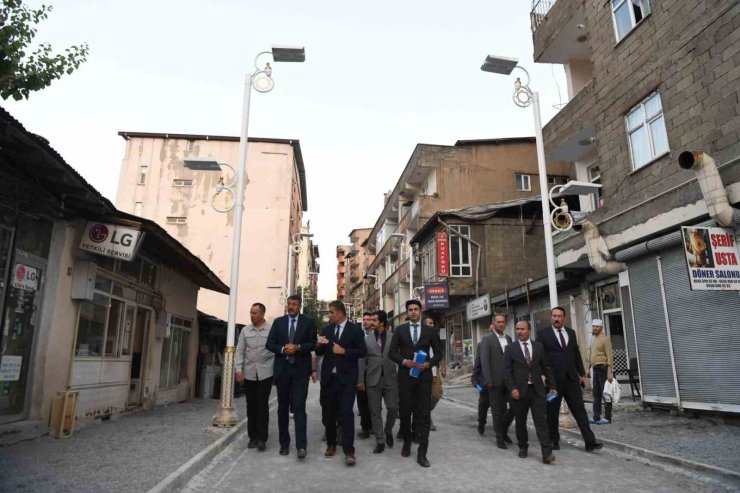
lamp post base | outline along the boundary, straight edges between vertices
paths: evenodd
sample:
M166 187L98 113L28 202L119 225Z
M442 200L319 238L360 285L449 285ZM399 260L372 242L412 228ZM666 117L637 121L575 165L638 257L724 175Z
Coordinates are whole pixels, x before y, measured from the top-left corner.
M213 426L222 427L232 427L236 425L238 421L237 415L233 405L234 379L234 365L235 347L231 346L226 346L222 379L221 404L219 409L212 419Z

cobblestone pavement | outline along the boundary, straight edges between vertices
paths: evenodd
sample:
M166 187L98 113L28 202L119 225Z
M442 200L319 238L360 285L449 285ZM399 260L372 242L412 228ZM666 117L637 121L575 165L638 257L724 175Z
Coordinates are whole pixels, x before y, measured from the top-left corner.
M210 419L219 406L219 400L195 400L189 402L160 407L147 412L137 412L113 421L96 422L76 431L70 438L62 440L45 437L0 448L0 492L145 492L210 444L222 436L222 431L209 425ZM238 401L240 417L244 415L243 400Z
M307 407L309 417L308 430L309 436L308 457L302 462L297 461L294 447L288 456L278 456L276 420L272 420L267 452L246 448L247 439L243 436L232 444L205 469L191 480L184 490L189 493L205 491L233 492L254 491L278 491L282 493L298 491L474 491L479 488L483 491L597 491L607 490L669 492L690 490L694 493L708 491L727 491L718 484L695 481L675 472L601 452L589 453L569 445L557 452L554 465L543 465L535 436L530 436L530 456L526 459L518 459L516 447L505 450L495 449L490 434L482 437L477 434L475 412L449 401L441 401L432 415L439 431L431 433L428 457L432 465L428 470L415 464L415 446L409 459L400 457L400 443L378 455L372 453L374 440L356 440L358 464L351 468L345 465L341 451L332 459L324 459L317 386L311 385Z
M735 471L740 471L740 427L737 420L726 422L723 418L710 417L694 419L683 416L672 416L665 410L654 409L652 412L643 410L639 402L633 404L627 392L627 397L614 406L613 424L591 427L597 437L611 440L686 459ZM445 396L476 406L478 395L472 386L445 387ZM591 416L591 404L586 402L587 413ZM488 419L488 429L492 432L490 413Z

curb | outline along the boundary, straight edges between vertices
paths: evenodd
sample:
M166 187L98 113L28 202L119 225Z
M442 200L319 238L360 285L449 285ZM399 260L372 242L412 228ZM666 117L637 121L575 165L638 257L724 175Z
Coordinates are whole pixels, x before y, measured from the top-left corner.
M244 418L233 428L227 432L227 434L220 438L197 454L176 470L167 476L148 491L148 493L167 493L180 491L186 485L189 480L201 471L218 455L246 431L247 423L247 418ZM269 402L270 408L277 401L276 397Z
M735 471L666 454L612 440L599 438L608 448L603 449L606 453L617 451L633 457L638 457L654 464L673 467L678 467L685 475L687 470L701 475L702 479L709 479L721 482L736 487L740 485L740 472ZM560 434L576 440L579 445L583 443L580 432L567 429L560 428ZM476 407L466 402L443 396L442 399L477 412ZM569 444L573 445L572 440Z

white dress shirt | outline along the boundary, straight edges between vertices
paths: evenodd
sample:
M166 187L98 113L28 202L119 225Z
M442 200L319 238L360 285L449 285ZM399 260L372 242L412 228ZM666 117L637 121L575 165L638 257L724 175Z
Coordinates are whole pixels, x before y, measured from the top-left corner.
M562 335L566 345L567 346L569 342L569 337L567 332L563 326L560 330L560 331L554 327L552 327L555 337L559 344L560 344L560 340L559 333L562 333Z
M505 334L501 335L500 335L494 331L495 336L496 336L501 347L502 352L504 352L507 345L508 345L508 341Z

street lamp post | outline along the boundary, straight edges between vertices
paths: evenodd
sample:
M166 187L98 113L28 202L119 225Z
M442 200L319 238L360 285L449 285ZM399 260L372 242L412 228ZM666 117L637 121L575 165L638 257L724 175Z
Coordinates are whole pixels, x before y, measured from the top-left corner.
M313 233L299 233L294 233L292 240L293 240L288 249L287 268L287 276L286 285L288 296L293 295L294 265L293 259L295 254L301 253L302 249L302 239L313 237Z
M239 270L239 261L247 160L249 113L252 88L263 93L273 90L272 69L268 62L262 70L257 64L259 57L265 54L271 54L274 62L305 62L305 49L301 47L274 46L271 50L259 53L254 60L256 71L245 77L239 152L239 163L236 175L235 189L230 191L234 197L234 211L233 242L231 263L227 334L222 383L220 408L212 419L212 425L222 427L231 427L237 424L237 415L233 405L235 333ZM220 184L214 197L223 191L224 185Z
M517 59L488 55L481 68L482 71L505 75L510 75L515 68L523 71L526 77L526 83L522 83L520 79L516 79L513 99L515 104L520 107L533 106L536 139L536 143L543 223L550 303L550 308L558 307L558 302L552 233L550 206L547 190L547 178L539 99L538 92L530 90L529 85L530 80L529 73L519 65Z

